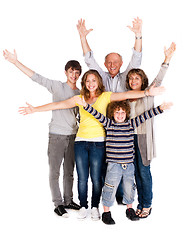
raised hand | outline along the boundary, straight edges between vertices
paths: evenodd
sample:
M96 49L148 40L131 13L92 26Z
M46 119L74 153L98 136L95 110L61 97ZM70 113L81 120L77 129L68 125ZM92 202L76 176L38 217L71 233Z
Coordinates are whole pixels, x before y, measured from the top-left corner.
M85 24L85 20L79 19L81 20L78 20L77 28L80 36L80 38L82 38L86 37L89 33L90 32L94 29L91 29L87 30Z
M136 18L132 21L133 26L127 26L131 31L135 33L136 36L141 36L142 34L142 20L138 17Z
M10 53L6 48L3 52L3 57L4 55L5 59L14 64L16 63L17 59L17 55L15 50L14 48L14 53Z
M176 49L176 45L173 41L168 49L165 48L167 47L164 47L165 61L163 61L169 63Z
M20 107L18 112L23 115L31 114L35 112L35 108L31 105L29 103L25 103L29 106L27 107Z

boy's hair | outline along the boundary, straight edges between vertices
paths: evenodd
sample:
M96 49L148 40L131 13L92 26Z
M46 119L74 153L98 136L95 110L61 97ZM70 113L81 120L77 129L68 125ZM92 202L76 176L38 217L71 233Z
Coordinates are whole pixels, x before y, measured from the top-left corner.
M107 111L106 115L109 119L114 120L114 112L117 110L123 109L126 113L126 119L124 120L128 120L130 115L130 106L128 101L126 100L124 101L115 101L108 104Z
M141 69L131 69L128 73L126 77L126 88L129 90L131 90L129 83L129 79L132 74L136 74L140 76L142 81L142 83L141 90L145 90L148 86L148 78L144 71Z
M101 95L105 90L105 88L103 84L102 78L99 73L95 70L91 70L93 69L90 70L85 73L84 74L81 81L81 86L82 88L80 93L84 96L85 100L88 100L90 96L90 92L89 91L86 87L86 82L88 75L93 74L97 78L98 82L98 87L96 91L96 95L97 97Z
M71 68L73 70L79 70L79 71L81 75L82 70L81 66L79 62L75 60L71 60L67 62L65 66L65 71L66 71Z

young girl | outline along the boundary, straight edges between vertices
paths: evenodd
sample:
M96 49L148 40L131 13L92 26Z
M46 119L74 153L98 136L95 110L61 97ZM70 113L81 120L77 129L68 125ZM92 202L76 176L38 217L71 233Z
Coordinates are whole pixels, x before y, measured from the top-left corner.
M134 140L135 150L135 174L136 182L138 197L138 204L137 208L136 213L141 218L146 218L151 213L151 209L153 195L152 190L152 178L150 168L150 162L156 155L155 147L153 123L153 119L150 119L135 130ZM136 91L148 89L148 79L146 75L143 70L139 69L133 69L128 72L126 80L126 85L128 90L132 90ZM154 105L154 97L146 97L141 99L130 100L131 117L135 117L145 111L151 109ZM165 60L160 69L159 73L150 86L154 84L156 86L160 86L166 72L168 68L170 60L176 48L175 43L172 43L169 49L165 50Z
M88 204L87 200L88 186L88 178L90 173L92 184L92 189L91 216L94 221L100 219L100 214L98 209L99 205L102 188L101 174L102 166L103 162L105 158L105 149L104 145L105 137L105 133L101 123L92 116L85 111L82 106L79 106L80 118L80 123L75 142L75 157L78 179L78 191L81 208L79 212L78 218L82 219L87 217L87 212ZM87 103L90 104L101 113L105 115L107 106L110 102L123 100L133 98L143 97L147 95L152 96L159 94L163 91L162 87L158 88L152 87L146 91L131 91L120 93L104 92L104 87L102 82L102 78L96 70L90 70L83 75L81 85L82 86L81 93ZM75 96L67 100L58 102L54 102L49 104L37 107L33 107L29 103L27 107L20 108L20 113L25 114L44 111L60 109L66 109L76 107L77 98L79 97Z
M148 119L149 119L163 112L163 110L168 109L171 105L171 103L162 104L162 105L145 112L138 116L129 120L130 106L126 101L117 102L113 102L108 105L107 117L95 110L93 107L86 103L84 99L79 99L79 104L83 105L84 109L98 120L103 125L106 130L106 160L108 163L107 170L103 192L102 196L103 202L104 212L102 216L102 221L106 224L115 224L115 223L111 216L110 208L113 204L118 185L120 182L121 178L123 178L123 184L122 182L123 192L123 200L127 205L126 216L131 220L138 220L139 218L135 213L134 209L132 208L132 204L134 200L135 191L134 174L134 130Z

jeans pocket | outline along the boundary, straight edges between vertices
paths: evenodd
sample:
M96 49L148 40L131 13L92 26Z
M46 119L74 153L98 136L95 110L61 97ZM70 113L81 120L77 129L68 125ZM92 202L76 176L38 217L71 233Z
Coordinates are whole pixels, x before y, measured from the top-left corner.
M101 149L105 147L105 142L94 142L94 143L97 148L101 148Z
M114 187L114 185L111 185L105 182L103 189L102 198L106 201L110 201L112 198Z

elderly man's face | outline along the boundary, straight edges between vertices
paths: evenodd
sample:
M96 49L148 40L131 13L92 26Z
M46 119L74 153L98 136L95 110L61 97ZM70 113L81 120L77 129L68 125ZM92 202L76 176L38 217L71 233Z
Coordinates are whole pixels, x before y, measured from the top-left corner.
M116 53L111 53L106 57L105 64L104 62L105 66L110 74L112 78L116 76L118 74L121 67L123 63L123 62L120 56Z

